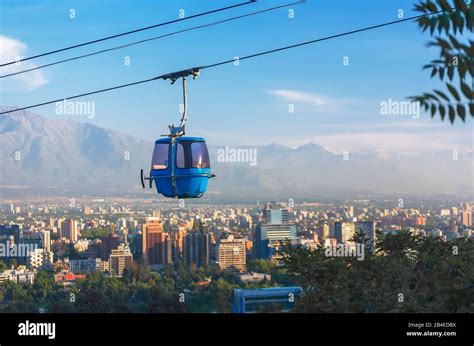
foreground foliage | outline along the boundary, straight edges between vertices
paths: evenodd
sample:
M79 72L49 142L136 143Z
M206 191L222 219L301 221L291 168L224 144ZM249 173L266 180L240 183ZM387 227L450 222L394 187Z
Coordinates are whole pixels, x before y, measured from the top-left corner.
M283 260L286 268L302 287L305 293L297 302L296 312L382 312L455 313L474 312L474 240L465 238L447 241L437 237L423 237L414 235L406 230L399 233L380 236L373 253L366 247L364 260L359 260L355 257L327 257L323 246L313 250L292 247L285 245L283 249Z
M286 284L289 278L282 271L265 264L276 279L269 282L265 281L257 284L246 284L238 283L234 275L222 272L216 267L203 268L187 267L182 264L166 267L158 273L151 271L144 263L135 263L131 269L127 271L122 278L111 278L99 272L88 274L86 279L79 280L73 285L66 288L54 281L54 272L38 272L34 284L17 284L8 281L0 284L0 312L17 312L24 313L37 312L41 309L48 312L59 313L173 313L191 312L208 313L214 312L223 313L230 313L232 309L233 289L241 287L246 288L265 287ZM0 260L0 268L4 264Z

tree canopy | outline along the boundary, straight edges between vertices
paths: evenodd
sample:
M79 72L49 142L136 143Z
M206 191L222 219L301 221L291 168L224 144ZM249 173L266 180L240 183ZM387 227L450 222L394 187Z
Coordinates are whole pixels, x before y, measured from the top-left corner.
M426 312L439 313L474 312L474 239L462 238L446 241L439 237L422 237L406 231L402 231L397 234L390 234L380 237L375 244L373 253L367 246L363 260L359 260L355 257L327 257L325 248L321 246L313 250L293 247L287 244L283 246L282 254L285 267L302 287L305 292L296 303L296 312Z

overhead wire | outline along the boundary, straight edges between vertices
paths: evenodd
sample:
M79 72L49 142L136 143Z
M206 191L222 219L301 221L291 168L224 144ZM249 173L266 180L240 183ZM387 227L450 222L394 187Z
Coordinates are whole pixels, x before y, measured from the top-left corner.
M94 52L70 58L65 59L28 69L3 75L0 75L0 78L4 78L29 72L60 64L100 54L125 48L144 43L156 40L191 31L214 26L240 19L261 14L279 9L304 3L307 0L300 0L298 1L289 3L264 9L262 10L252 12L205 24L199 25L192 27L153 37L136 41L126 44L101 50Z
M258 0L250 0L245 2L232 5L208 11L199 13L181 18L164 22L141 28L136 29L129 31L93 40L58 49L51 51L20 59L1 64L0 63L0 67L11 65L49 55L73 49L101 42L115 38L124 36L143 31L179 22L188 20L199 17L204 16L215 13L251 4L256 2Z
M278 48L252 54L222 61L215 63L191 68L187 70L201 70L215 67L234 62L237 60L244 60L294 48L312 44L327 40L354 34L387 26L409 21L444 12L444 10L427 13L393 21L383 23L371 26L349 31L316 39L295 44ZM175 73L168 73L152 78L122 85L81 94L55 100L32 105L20 108L2 112L0 112L0 115L37 107L62 101L100 93L108 91L127 87L135 85L149 82L160 79L165 79L170 78L170 75Z

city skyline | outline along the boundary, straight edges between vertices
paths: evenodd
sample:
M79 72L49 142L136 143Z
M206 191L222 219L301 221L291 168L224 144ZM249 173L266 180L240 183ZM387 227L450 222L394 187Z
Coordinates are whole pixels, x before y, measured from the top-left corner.
M246 268L246 257L239 258L245 251L254 259L267 259L278 258L279 241L289 241L293 244L310 248L319 244L330 246L337 244L352 244L352 239L356 233L361 232L366 236L369 246L374 246L377 237L384 233L397 232L407 227L413 232L428 235L448 237L470 236L472 232L472 202L435 202L431 205L405 206L403 199L396 202L357 201L338 203L315 203L273 202L260 205L230 205L224 206L198 205L169 207L158 204L145 204L136 201L120 202L114 206L98 201L88 206L81 203L73 206L60 202L48 206L34 202L0 205L0 220L4 223L1 236L12 244L35 244L34 257L28 260L28 267L47 269L53 265L51 244L64 241L74 245L79 252L83 253L82 258L95 260L90 264L71 264L76 268L84 269L88 272L100 266L100 261L107 260L121 245L131 244L131 253L138 258L143 257L148 266L159 268L182 260L186 265L209 266L211 260L234 272L243 272ZM240 250L236 252L235 248L239 241L244 241ZM458 227L465 231L458 234Z
M10 248L34 244L36 248L29 253L0 252L0 284L9 281L21 287L40 284L46 275L53 281L58 295L70 292L82 302L106 282L110 285L120 285L130 296L117 306L113 299L124 299L112 292L112 302L101 301L107 308L88 304L63 301L60 306L45 301L39 305L30 305L28 309L82 312L121 312L125 309L130 312L173 312L228 313L301 312L314 307L300 304L313 291L296 276L288 275L288 251L303 251L315 256L323 256L325 265L354 260L365 266L388 260L381 248L406 237L419 244L441 243L445 249L453 244L454 256L462 244L470 244L474 236L473 213L474 200L465 201L443 200L420 201L408 200L356 200L308 202L292 200L220 205L216 204L168 203L157 200L133 199L81 198L77 201L50 196L47 200L24 200L0 204L0 244L5 244ZM381 306L376 311L387 311ZM430 311L437 312L435 304ZM161 293L153 296L154 289ZM408 311L415 307L407 306Z

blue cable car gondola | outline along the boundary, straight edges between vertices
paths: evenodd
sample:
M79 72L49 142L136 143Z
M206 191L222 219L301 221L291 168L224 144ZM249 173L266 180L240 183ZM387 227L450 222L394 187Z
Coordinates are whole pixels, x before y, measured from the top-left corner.
M184 108L181 120L181 124L178 128L173 125L169 126L170 133L163 138L156 140L151 163L150 177L144 177L142 168L141 173L141 180L143 188L145 188L145 184L144 180L149 180L150 189L155 181L156 191L166 197L177 198L199 198L206 192L208 180L216 175L211 174L210 161L207 147L204 139L196 137L184 137L187 111L186 76L191 75L195 78L199 75L199 69L191 69L174 73L164 77L164 79L170 79L173 84L178 78L182 78L183 82L183 90Z

